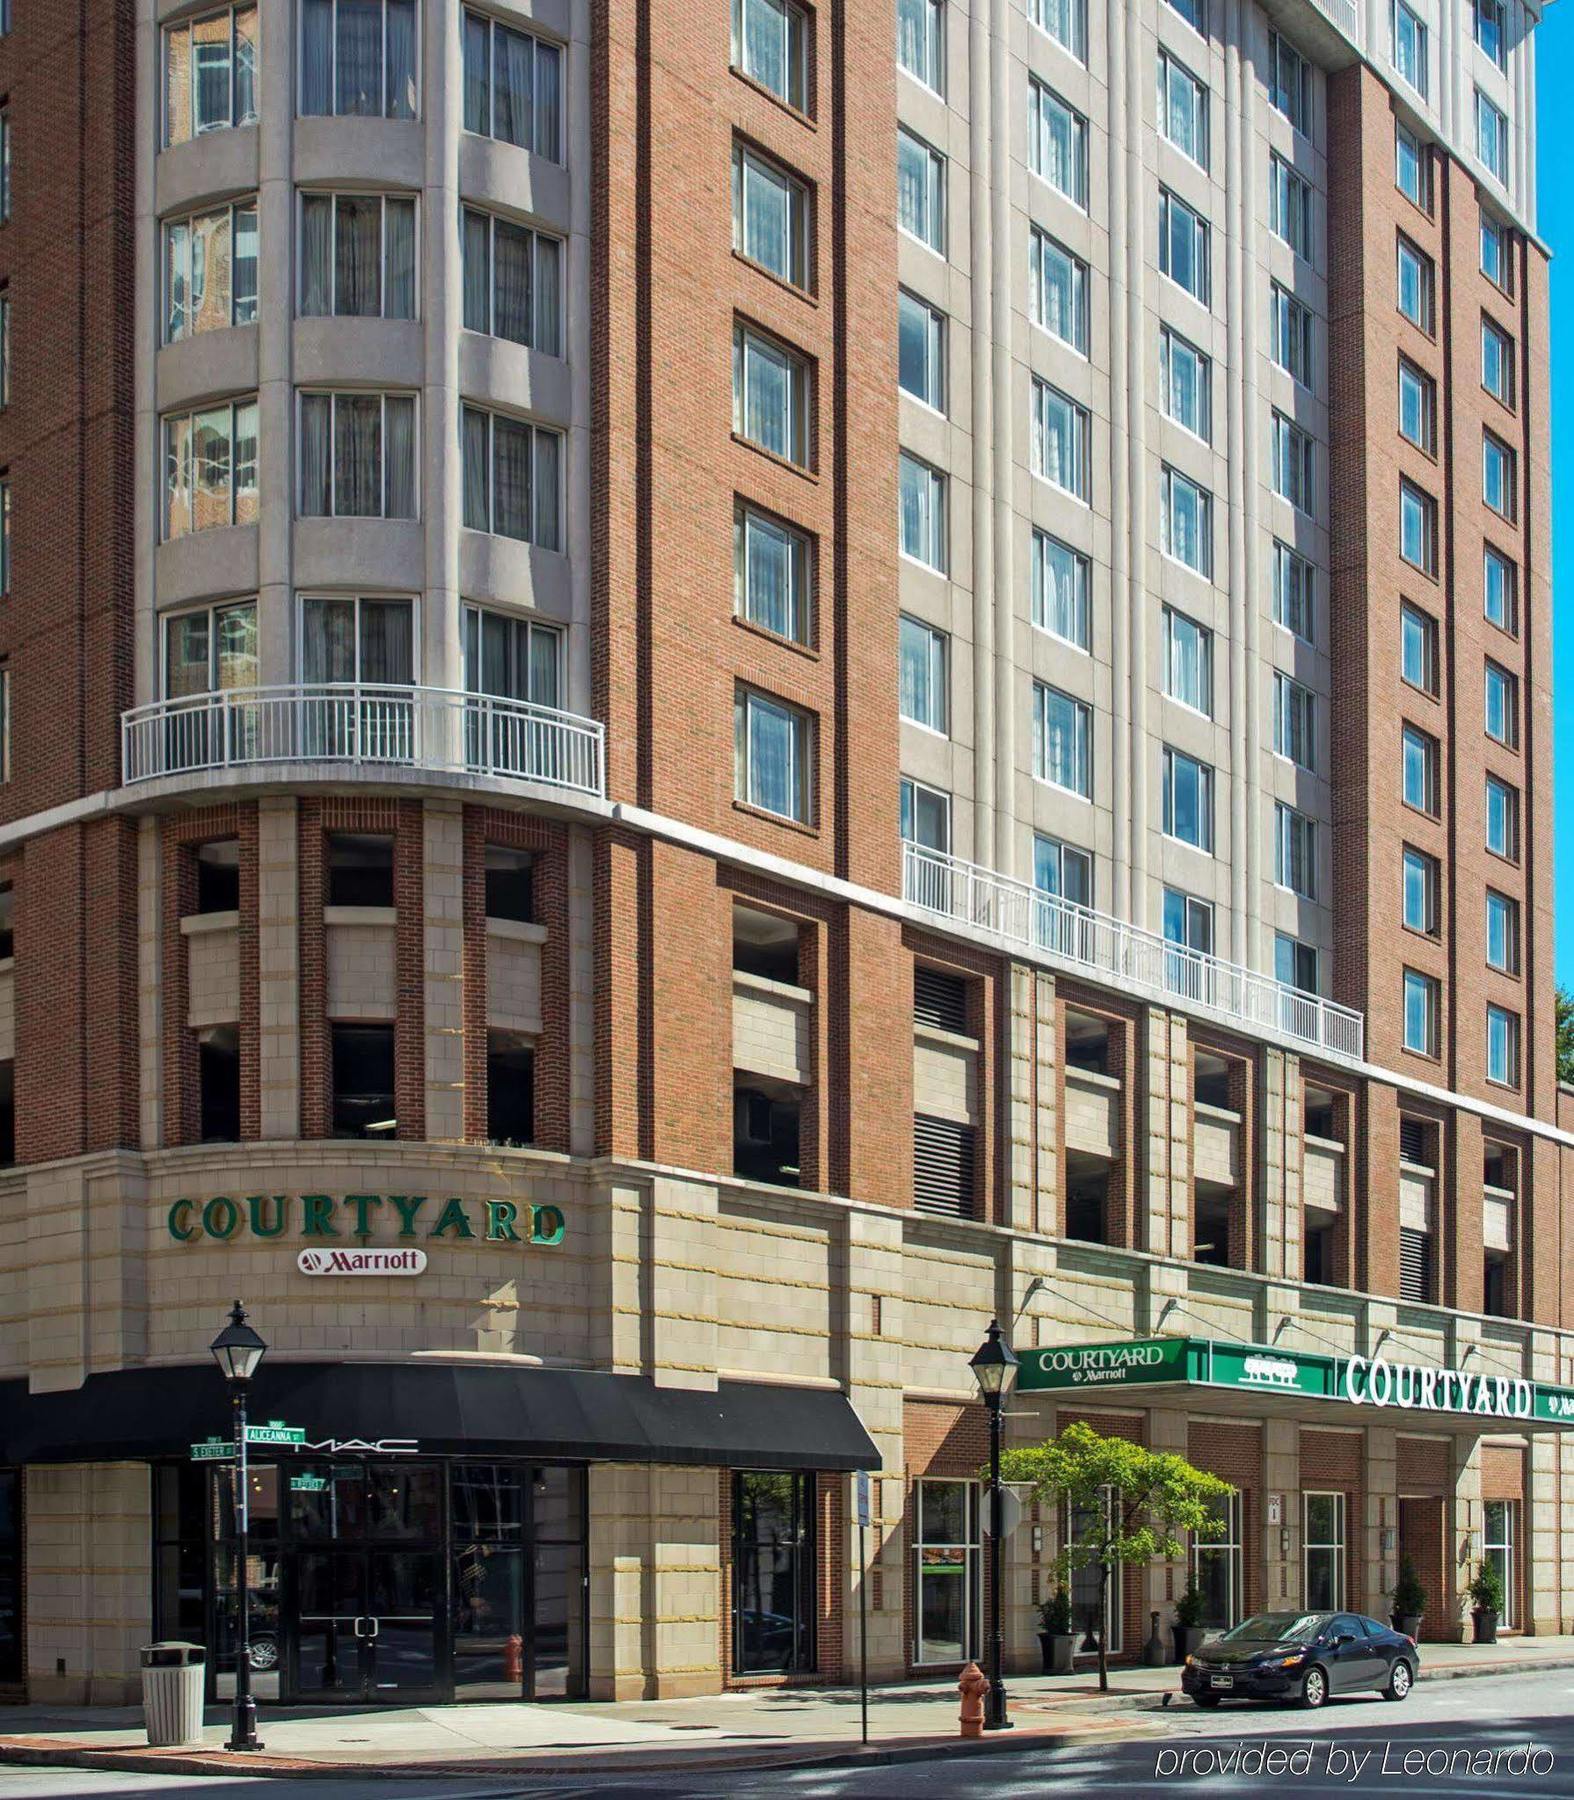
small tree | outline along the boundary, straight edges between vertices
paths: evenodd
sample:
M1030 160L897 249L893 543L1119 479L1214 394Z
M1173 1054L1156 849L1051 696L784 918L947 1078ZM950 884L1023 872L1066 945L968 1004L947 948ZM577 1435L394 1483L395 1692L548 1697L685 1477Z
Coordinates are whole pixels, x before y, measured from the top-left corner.
M1560 1081L1574 1084L1574 994L1561 986L1556 990L1555 1003L1557 1076Z
M1155 1452L1121 1438L1104 1438L1084 1422L1074 1422L1045 1444L1007 1449L1002 1456L1002 1480L1030 1484L1040 1501L1066 1499L1074 1513L1080 1510L1090 1521L1076 1539L1064 1545L1056 1561L1058 1578L1065 1580L1070 1571L1091 1565L1100 1568L1100 1619L1106 1618L1111 1575L1126 1565L1181 1557L1186 1550L1182 1535L1220 1536L1225 1524L1211 1509L1234 1491L1225 1480L1196 1468L1179 1455ZM1101 1624L1098 1641L1099 1687L1108 1690L1106 1633Z

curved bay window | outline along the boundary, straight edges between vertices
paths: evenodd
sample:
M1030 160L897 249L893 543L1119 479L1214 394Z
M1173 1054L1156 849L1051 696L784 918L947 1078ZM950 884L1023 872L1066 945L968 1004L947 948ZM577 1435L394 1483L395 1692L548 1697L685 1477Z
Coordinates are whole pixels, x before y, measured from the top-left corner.
M815 1546L814 1513L815 1479L812 1474L769 1471L737 1471L733 1485L733 1669L740 1674L809 1672L815 1668Z
M199 768L255 755L258 723L255 709L240 697L256 686L259 672L256 601L252 598L165 617L164 624L163 687L165 699L186 703L169 709L164 725L166 764L172 770Z

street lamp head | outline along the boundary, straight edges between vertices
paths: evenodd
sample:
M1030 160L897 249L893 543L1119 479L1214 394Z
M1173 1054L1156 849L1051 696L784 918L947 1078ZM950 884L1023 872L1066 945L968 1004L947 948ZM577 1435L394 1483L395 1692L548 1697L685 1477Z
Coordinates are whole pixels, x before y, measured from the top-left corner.
M222 1372L229 1381L244 1384L251 1380L267 1349L266 1343L247 1321L245 1310L237 1299L232 1311L229 1322L212 1343L211 1350Z
M984 1342L969 1361L981 1395L987 1403L997 1403L1009 1393L1018 1372L1018 1358L1004 1338L998 1320L992 1320Z

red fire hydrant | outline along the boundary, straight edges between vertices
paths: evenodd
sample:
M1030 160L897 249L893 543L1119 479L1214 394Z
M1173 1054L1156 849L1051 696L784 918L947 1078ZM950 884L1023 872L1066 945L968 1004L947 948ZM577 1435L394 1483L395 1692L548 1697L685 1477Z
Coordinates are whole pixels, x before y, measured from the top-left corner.
M969 1662L962 1672L958 1684L961 1697L960 1735L965 1738L982 1737L984 1725L984 1697L992 1685L975 1662Z
M504 1679L510 1682L518 1682L522 1680L523 1670L523 1643L522 1636L516 1633L511 1635L505 1640L503 1661L504 1667Z

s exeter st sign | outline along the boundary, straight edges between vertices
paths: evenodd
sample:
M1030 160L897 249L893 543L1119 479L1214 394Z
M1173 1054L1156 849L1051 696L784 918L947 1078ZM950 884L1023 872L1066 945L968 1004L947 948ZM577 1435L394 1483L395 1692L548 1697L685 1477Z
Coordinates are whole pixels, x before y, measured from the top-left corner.
M247 1238L266 1240L294 1237L308 1240L355 1239L364 1244L380 1227L394 1226L394 1241L407 1245L419 1240L467 1241L553 1247L562 1243L567 1225L560 1207L507 1200L437 1199L425 1195L353 1193L341 1196L309 1193L175 1200L165 1217L168 1237L184 1245L205 1239L224 1242ZM378 1269L311 1269L309 1273L417 1274L420 1268L408 1265Z

